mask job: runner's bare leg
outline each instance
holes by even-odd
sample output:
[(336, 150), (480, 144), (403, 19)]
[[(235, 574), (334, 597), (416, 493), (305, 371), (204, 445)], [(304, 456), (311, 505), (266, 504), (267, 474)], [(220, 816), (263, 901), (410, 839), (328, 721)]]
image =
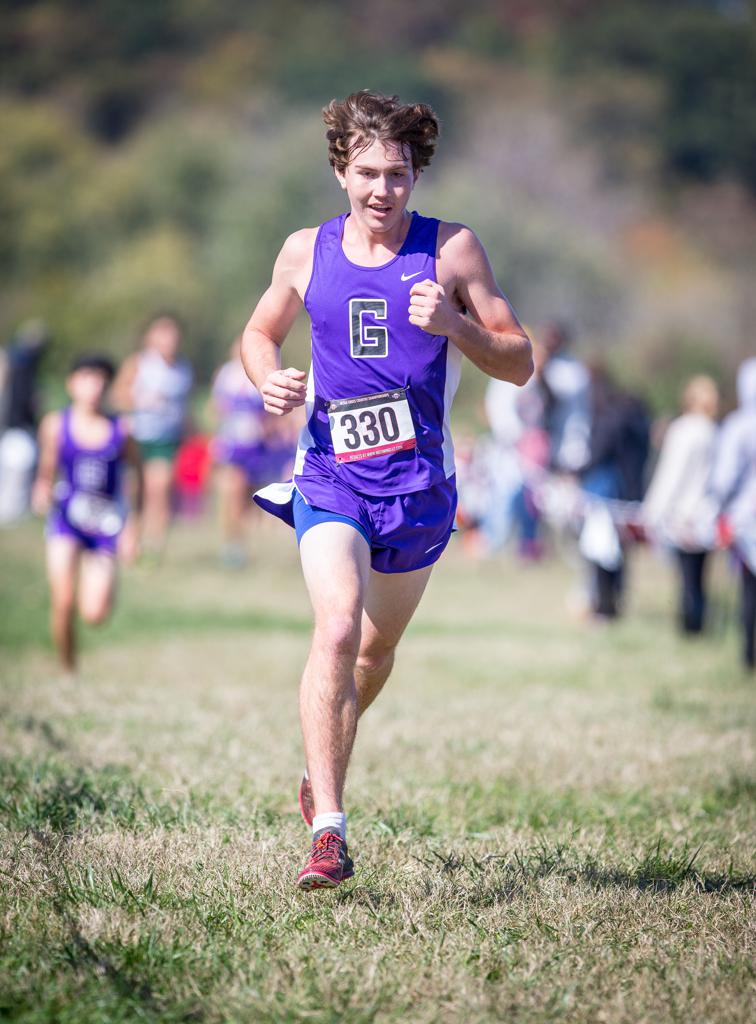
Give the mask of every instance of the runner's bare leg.
[(76, 587), (79, 557), (79, 546), (73, 538), (62, 536), (52, 536), (47, 541), (46, 550), (47, 572), (51, 598), (50, 615), (50, 626), (52, 638), (62, 664), (67, 671), (74, 671), (76, 663), (76, 648), (74, 623)]
[(90, 625), (99, 625), (107, 619), (112, 609), (116, 577), (116, 558), (102, 551), (83, 551), (81, 557), (78, 591), (78, 604), (80, 617)]
[(316, 814), (342, 810), (344, 782), (356, 732), (358, 708), (354, 671), (360, 644), (360, 628), (364, 598), (370, 571), (370, 550), (363, 536), (348, 524), (335, 522), (319, 523), (305, 533), (300, 544), (300, 553), (305, 580), (313, 607), (315, 623), (313, 639), (300, 690), (300, 712), (306, 759), (313, 795)]
[(155, 458), (145, 461), (143, 470), (144, 478), (144, 491), (142, 515), (142, 531), (144, 547), (153, 552), (160, 552), (165, 544), (171, 517), (171, 499), (173, 483), (173, 464), (169, 459)]
[(358, 708), (360, 716), (369, 707), (383, 687), (391, 672), (394, 662), (395, 649), (419, 603), (431, 574), (433, 565), (415, 571), (393, 574), (387, 574), (371, 571), (364, 602), (360, 647), (355, 668), (355, 678), (358, 696)]
[(219, 509), (221, 524), (221, 532), (224, 543), (239, 544), (245, 540), (245, 522), (248, 509), (248, 496), (249, 486), (246, 474), (239, 466), (228, 464), (219, 467), (217, 476), (219, 499)]

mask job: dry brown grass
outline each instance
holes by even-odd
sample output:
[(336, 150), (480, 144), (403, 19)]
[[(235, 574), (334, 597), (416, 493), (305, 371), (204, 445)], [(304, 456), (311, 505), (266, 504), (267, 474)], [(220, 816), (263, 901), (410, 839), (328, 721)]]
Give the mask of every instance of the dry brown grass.
[(753, 925), (754, 856), (753, 689), (738, 674), (731, 631), (688, 646), (670, 628), (670, 589), (662, 570), (644, 555), (635, 566), (636, 591), (630, 615), (610, 631), (572, 621), (564, 608), (570, 573), (555, 564), (524, 571), (505, 559), (479, 567), (452, 551), (441, 565), (406, 639), (392, 683), (362, 723), (349, 784), (350, 836), (358, 867), (356, 878), (333, 894), (297, 895), (291, 881), (308, 841), (294, 804), (301, 755), (294, 694), (308, 639), (308, 607), (289, 536), (268, 534), (249, 574), (227, 575), (213, 564), (212, 534), (179, 530), (162, 571), (128, 573), (114, 625), (87, 643), (80, 680), (60, 680), (40, 639), (45, 629), (37, 538), (31, 528), (1, 539), (19, 574), (6, 596), (25, 595), (30, 625), (3, 666), (2, 719), (0, 1018), (24, 1021), (449, 1021), (746, 1022), (754, 1016)]

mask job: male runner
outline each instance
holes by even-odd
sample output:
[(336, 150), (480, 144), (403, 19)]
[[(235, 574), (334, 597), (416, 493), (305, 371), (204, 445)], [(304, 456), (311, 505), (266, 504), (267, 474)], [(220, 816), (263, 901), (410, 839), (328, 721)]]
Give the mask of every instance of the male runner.
[[(532, 374), (531, 344), (496, 282), (481, 243), (469, 228), (408, 212), (407, 204), (422, 169), (430, 163), (438, 135), (438, 120), (430, 107), (363, 91), (330, 103), (324, 112), (331, 164), (349, 202), (349, 211), (316, 228), (297, 231), (287, 239), (276, 262), (272, 282), (251, 316), (243, 337), (242, 359), (269, 412), (281, 416), (306, 403), (307, 422), (300, 438), (293, 483), (272, 485), (255, 495), (257, 502), (295, 527), (315, 621), (313, 640), (299, 694), (307, 769), (300, 790), (300, 806), (314, 833), (310, 855), (296, 882), (301, 889), (334, 887), (354, 873), (346, 847), (343, 790), (358, 719), (382, 688), (392, 668), (395, 648), (450, 537), (456, 504), (450, 410), (464, 354), (488, 375), (523, 385)], [(303, 303), (312, 321), (312, 365), (309, 376), (296, 368), (281, 369), (281, 346)]]

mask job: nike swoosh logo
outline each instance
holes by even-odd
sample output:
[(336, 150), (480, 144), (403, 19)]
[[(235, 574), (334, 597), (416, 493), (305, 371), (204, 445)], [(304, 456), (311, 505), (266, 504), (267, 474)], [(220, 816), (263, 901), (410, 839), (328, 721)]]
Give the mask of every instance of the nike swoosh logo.
[(401, 278), (403, 282), (420, 275), (423, 271), (422, 270), (409, 275), (402, 273)]
[(429, 553), (430, 552), (445, 542), (443, 541), (434, 545), (427, 549), (426, 549), (425, 553)]

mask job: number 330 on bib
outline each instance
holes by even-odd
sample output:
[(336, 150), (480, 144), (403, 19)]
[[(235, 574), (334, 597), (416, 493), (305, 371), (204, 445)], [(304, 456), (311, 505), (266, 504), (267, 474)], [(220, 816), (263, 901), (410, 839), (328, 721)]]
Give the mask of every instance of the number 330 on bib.
[(356, 461), (416, 448), (416, 437), (405, 389), (398, 388), (389, 391), (352, 398), (332, 400), (328, 402), (329, 421), (335, 458), (338, 463)]

